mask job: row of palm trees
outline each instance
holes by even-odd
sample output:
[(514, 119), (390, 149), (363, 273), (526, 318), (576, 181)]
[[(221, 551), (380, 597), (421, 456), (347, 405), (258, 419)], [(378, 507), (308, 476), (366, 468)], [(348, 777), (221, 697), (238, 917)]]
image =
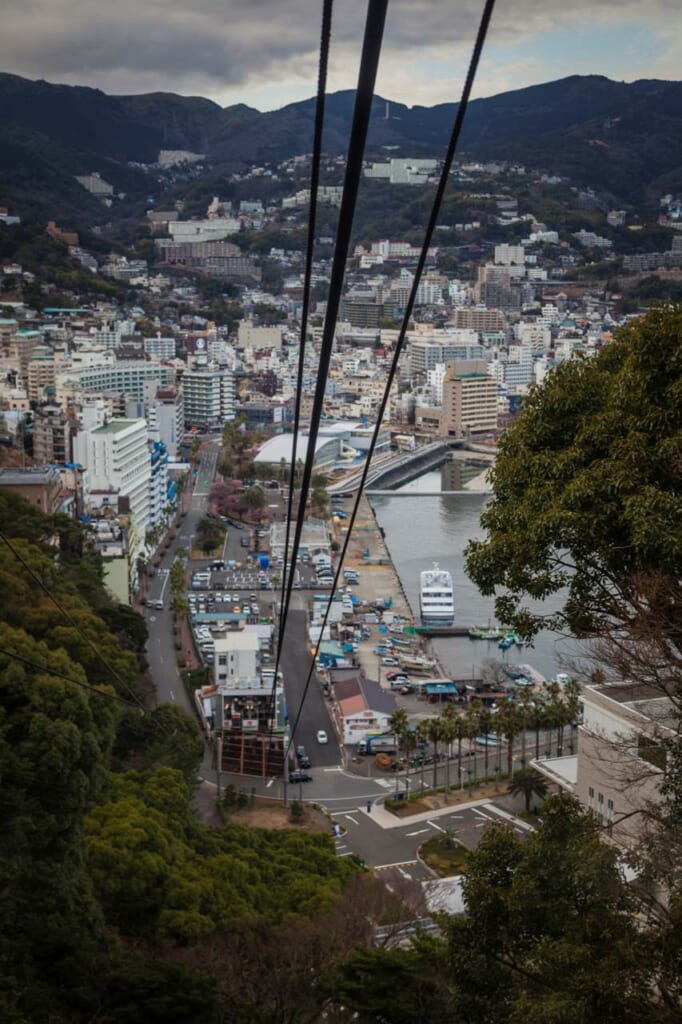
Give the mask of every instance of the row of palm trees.
[[(546, 701), (538, 702), (528, 690), (521, 690), (515, 700), (505, 702), (495, 711), (474, 700), (463, 715), (451, 704), (446, 704), (439, 715), (420, 721), (415, 729), (410, 726), (408, 714), (404, 708), (397, 709), (389, 720), (400, 749), (408, 757), (420, 745), (433, 747), (433, 788), (437, 787), (437, 771), (440, 754), (446, 753), (446, 788), (450, 788), (451, 759), (455, 745), (458, 775), (462, 777), (463, 745), (465, 740), (470, 743), (480, 736), (489, 740), (483, 744), (484, 776), (488, 777), (491, 749), (494, 753), (496, 775), (501, 775), (503, 752), (506, 747), (506, 774), (511, 778), (515, 743), (521, 739), (521, 764), (525, 765), (529, 755), (538, 759), (541, 755), (541, 736), (548, 733), (544, 753), (550, 755), (554, 746), (557, 756), (562, 756), (567, 738), (570, 754), (575, 752), (575, 730), (580, 710), (580, 686), (572, 679), (563, 689), (556, 683), (548, 684)], [(476, 779), (476, 758), (472, 758), (473, 768), (463, 769)]]

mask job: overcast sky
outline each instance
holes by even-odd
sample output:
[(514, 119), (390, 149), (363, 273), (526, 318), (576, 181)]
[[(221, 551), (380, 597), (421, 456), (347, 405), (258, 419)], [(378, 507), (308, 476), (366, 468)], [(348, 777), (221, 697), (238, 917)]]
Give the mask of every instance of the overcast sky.
[[(266, 111), (315, 93), (321, 0), (101, 0), (4, 0), (0, 25), (0, 70), (37, 79), (95, 86), (109, 93), (135, 93), (161, 90), (208, 97), (224, 105), (242, 102)], [(474, 95), (483, 96), (575, 74), (601, 73), (615, 79), (679, 78), (682, 53), (682, 4), (675, 0), (498, 0)], [(483, 0), (390, 0), (384, 47), (377, 89), (382, 96), (410, 104), (448, 102), (458, 98)], [(354, 87), (366, 4), (363, 0), (335, 0), (329, 90)]]

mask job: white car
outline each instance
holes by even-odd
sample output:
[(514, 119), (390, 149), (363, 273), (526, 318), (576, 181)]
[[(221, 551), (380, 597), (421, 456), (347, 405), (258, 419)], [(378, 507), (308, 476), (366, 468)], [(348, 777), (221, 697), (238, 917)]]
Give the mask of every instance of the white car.
[(317, 742), (321, 744), (328, 744), (328, 736), (325, 730), (319, 730), (317, 733)]

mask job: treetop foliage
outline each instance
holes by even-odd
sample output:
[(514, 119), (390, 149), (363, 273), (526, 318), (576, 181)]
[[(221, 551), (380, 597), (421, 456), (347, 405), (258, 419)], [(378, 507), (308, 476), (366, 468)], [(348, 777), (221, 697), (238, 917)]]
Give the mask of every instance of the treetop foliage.
[[(496, 612), (501, 621), (511, 622), (527, 637), (543, 626), (566, 627), (578, 636), (593, 635), (613, 619), (627, 621), (638, 598), (633, 581), (639, 573), (655, 573), (679, 582), (682, 563), (682, 497), (678, 488), (682, 463), (682, 307), (661, 305), (619, 331), (617, 337), (593, 359), (574, 358), (556, 367), (543, 384), (532, 392), (517, 423), (502, 437), (492, 477), (494, 497), (481, 518), (487, 538), (471, 542), (467, 550), (467, 571), (484, 595), (497, 595)], [(534, 603), (562, 591), (566, 593), (562, 610), (548, 615)]]

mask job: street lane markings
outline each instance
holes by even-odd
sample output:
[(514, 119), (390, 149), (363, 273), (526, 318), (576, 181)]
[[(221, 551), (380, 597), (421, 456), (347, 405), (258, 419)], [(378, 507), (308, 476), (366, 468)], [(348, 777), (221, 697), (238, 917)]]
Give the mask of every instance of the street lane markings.
[(412, 875), (408, 872), (404, 870), (400, 867), (396, 868), (401, 875), (403, 877), (407, 880), (412, 880)]
[(447, 834), (447, 830), (441, 827), (433, 822), (429, 820), (428, 819), (427, 824), (431, 825), (433, 828), (443, 833)]
[(351, 815), (349, 814), (345, 814), (344, 816), (352, 822), (357, 825), (359, 824), (358, 820)]
[(533, 827), (529, 824), (519, 819), (515, 816), (507, 812), (493, 804), (485, 804), (485, 809), (511, 823), (516, 827), (522, 830), (523, 832), (532, 831)]
[(334, 766), (336, 767), (331, 767), (323, 768), (324, 773), (325, 772), (339, 772), (343, 771), (343, 767), (341, 766)]
[(271, 778), (268, 782), (267, 781), (266, 788), (270, 788), (273, 784), (274, 783), (274, 779)]
[(491, 822), (494, 820), (490, 816), (475, 808), (473, 808), (472, 813), (484, 819), (489, 822)]
[(175, 701), (175, 698), (172, 690), (168, 691), (170, 692), (171, 700)]
[(340, 857), (345, 857), (354, 856), (354, 855), (353, 851), (349, 851), (344, 853), (336, 854)]
[(384, 779), (374, 779), (375, 783), (380, 786), (384, 788), (391, 788), (393, 784), (389, 781)]
[(419, 830), (410, 833), (406, 833), (406, 837), (413, 837), (427, 832), (430, 830), (427, 828)]
[(375, 871), (381, 870), (385, 870), (415, 865), (419, 862), (415, 859), (402, 862), (396, 862), (373, 867)]

